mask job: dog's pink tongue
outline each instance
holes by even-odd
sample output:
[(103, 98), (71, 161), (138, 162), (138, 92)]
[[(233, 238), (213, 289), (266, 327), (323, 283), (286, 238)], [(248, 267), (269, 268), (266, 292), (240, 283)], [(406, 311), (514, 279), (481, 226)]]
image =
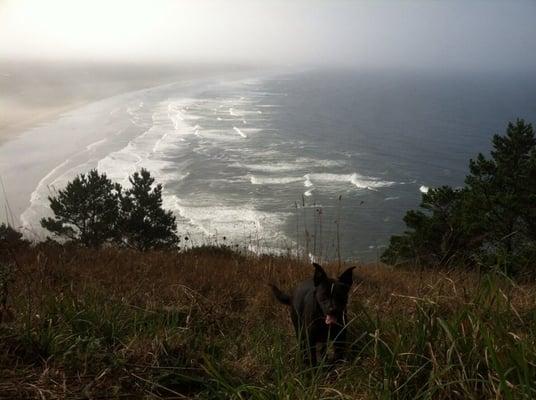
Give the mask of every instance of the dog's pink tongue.
[(325, 322), (327, 325), (334, 324), (338, 321), (337, 320), (336, 317), (333, 316), (328, 314), (327, 316), (326, 314)]

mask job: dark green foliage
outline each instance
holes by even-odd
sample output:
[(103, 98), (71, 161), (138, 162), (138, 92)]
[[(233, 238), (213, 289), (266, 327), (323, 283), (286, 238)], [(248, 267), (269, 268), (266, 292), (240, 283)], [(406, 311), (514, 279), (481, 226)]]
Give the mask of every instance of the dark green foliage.
[(20, 232), (8, 225), (3, 222), (0, 226), (0, 254), (4, 250), (11, 248), (15, 248), (21, 246), (27, 245), (29, 243), (21, 237), (24, 237)]
[(393, 264), (418, 261), (419, 263), (441, 265), (448, 265), (455, 261), (459, 261), (468, 257), (475, 244), (469, 235), (463, 223), (464, 218), (462, 204), (468, 192), (463, 189), (453, 189), (447, 186), (443, 186), (438, 188), (432, 189), (422, 195), (422, 201), (420, 206), (425, 211), (411, 210), (406, 213), (404, 221), (409, 229), (403, 235), (391, 236), (390, 245), (383, 255), (383, 259)]
[(42, 218), (41, 225), (57, 236), (78, 242), (89, 247), (97, 247), (116, 238), (118, 233), (118, 224), (121, 189), (120, 185), (111, 181), (105, 174), (99, 174), (95, 169), (85, 174), (81, 174), (72, 181), (68, 183), (65, 189), (59, 191), (57, 195), (49, 197), (51, 209), (54, 213), (54, 218)]
[(171, 211), (167, 211), (162, 208), (162, 187), (160, 184), (153, 186), (154, 180), (146, 169), (142, 169), (140, 173), (136, 172), (129, 178), (132, 187), (125, 191), (121, 201), (122, 207), (122, 235), (126, 243), (130, 246), (140, 250), (144, 250), (174, 245), (178, 242), (178, 238), (175, 232), (176, 228), (175, 218)]
[(0, 242), (5, 243), (17, 242), (22, 240), (22, 234), (18, 231), (14, 229), (10, 226), (5, 224), (6, 223), (2, 223), (1, 225), (0, 223)]
[(481, 154), (469, 163), (470, 173), (465, 179), (466, 186), (462, 189), (453, 189), (446, 186), (432, 190), (422, 196), (421, 211), (408, 211), (404, 219), (409, 230), (402, 235), (392, 237), (388, 248), (382, 256), (383, 262), (398, 263), (416, 259), (425, 264), (449, 264), (470, 258), (488, 263), (501, 264), (508, 272), (517, 272), (536, 260), (536, 140), (532, 125), (518, 119), (515, 124), (509, 122), (505, 136), (495, 135), (492, 140), (493, 148), (490, 159)]
[(173, 245), (177, 243), (175, 219), (171, 212), (162, 209), (162, 185), (153, 186), (154, 180), (146, 169), (142, 169), (140, 173), (136, 172), (129, 179), (132, 187), (125, 190), (118, 184), (111, 181), (105, 175), (93, 170), (86, 174), (80, 174), (55, 196), (49, 198), (54, 217), (41, 219), (42, 226), (58, 237), (89, 247), (98, 247), (110, 242), (124, 244), (142, 250)]
[[(23, 239), (23, 235), (9, 225), (2, 223), (0, 226), (0, 310), (2, 305), (2, 292), (3, 288), (2, 271), (2, 264), (7, 262), (8, 266), (13, 260), (12, 253), (28, 246), (29, 242)], [(1, 309), (0, 311), (0, 320), (1, 318)]]
[(476, 160), (470, 160), (470, 174), (466, 179), (466, 185), (471, 194), (466, 204), (468, 215), (468, 222), (472, 228), (483, 236), (486, 254), (503, 254), (507, 263), (523, 264), (527, 256), (536, 254), (536, 138), (531, 124), (527, 124), (522, 120), (517, 120), (515, 124), (509, 123), (505, 136), (494, 135), (493, 142), (492, 159), (487, 159), (480, 153)]

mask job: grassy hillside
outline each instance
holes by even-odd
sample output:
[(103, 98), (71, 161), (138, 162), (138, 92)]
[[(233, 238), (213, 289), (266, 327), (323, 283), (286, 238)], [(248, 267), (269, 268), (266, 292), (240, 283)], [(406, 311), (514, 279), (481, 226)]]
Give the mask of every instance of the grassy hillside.
[[(445, 271), (395, 270), (385, 266), (367, 265), (358, 267), (350, 301), (349, 361), (314, 369), (301, 366), (287, 309), (272, 299), (267, 283), (275, 282), (285, 289), (313, 273), (310, 264), (284, 257), (242, 255), (225, 249), (197, 249), (182, 253), (170, 252), (141, 253), (114, 249), (96, 251), (42, 245), (37, 248), (11, 249), (3, 258), (0, 275), (0, 300), (5, 299), (0, 326), (0, 398), (115, 398), (132, 397), (155, 398), (317, 399), (426, 399), (536, 398), (536, 286), (529, 283), (515, 284), (500, 276)], [(330, 265), (327, 269), (336, 274), (337, 265)]]

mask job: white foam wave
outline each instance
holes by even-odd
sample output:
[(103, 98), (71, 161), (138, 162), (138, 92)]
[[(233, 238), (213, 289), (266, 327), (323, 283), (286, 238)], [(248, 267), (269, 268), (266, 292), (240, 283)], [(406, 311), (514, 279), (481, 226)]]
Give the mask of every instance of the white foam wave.
[(348, 182), (352, 184), (356, 187), (361, 189), (365, 189), (374, 190), (378, 188), (392, 186), (395, 182), (386, 181), (382, 181), (374, 178), (369, 177), (365, 177), (357, 173), (347, 174), (319, 173), (321, 174), (314, 173), (308, 175), (310, 179), (313, 183), (318, 182), (326, 183), (339, 182)]
[[(316, 168), (340, 167), (346, 165), (345, 161), (316, 159), (301, 157), (292, 162), (276, 161), (268, 163), (241, 163), (237, 162), (229, 166), (233, 167), (242, 168), (252, 171), (267, 172), (278, 172), (302, 170), (309, 170)], [(260, 158), (265, 153), (256, 153), (255, 156)], [(277, 151), (270, 154), (280, 155)]]
[(332, 168), (337, 167), (342, 167), (347, 165), (347, 161), (341, 160), (321, 159), (317, 159), (305, 157), (300, 157), (296, 159), (296, 164), (305, 166), (316, 167)]
[(168, 116), (171, 120), (173, 124), (175, 130), (178, 130), (181, 125), (180, 124), (181, 121), (185, 121), (181, 113), (177, 110), (177, 106), (173, 103), (168, 104)]
[(282, 162), (270, 164), (244, 164), (236, 162), (230, 165), (232, 167), (244, 168), (251, 171), (266, 172), (275, 172), (292, 171), (296, 170), (296, 165), (292, 163), (286, 163)]
[(394, 184), (394, 182), (383, 181), (372, 178), (364, 177), (356, 173), (350, 174), (320, 173), (312, 173), (299, 177), (294, 176), (286, 177), (266, 177), (250, 176), (250, 182), (257, 185), (266, 184), (285, 184), (303, 181), (303, 185), (308, 188), (323, 186), (339, 185), (342, 183), (349, 183), (360, 189), (377, 190), (378, 188), (390, 186)]
[(139, 103), (135, 105), (127, 106), (126, 111), (130, 116), (135, 116), (139, 110), (140, 110), (143, 108), (144, 104), (143, 102), (139, 102)]
[(223, 205), (213, 201), (205, 201), (195, 205), (175, 196), (170, 196), (164, 200), (164, 207), (175, 211), (178, 217), (183, 219), (205, 239), (210, 239), (213, 234), (221, 238), (225, 236), (229, 242), (233, 241), (247, 244), (247, 238), (255, 237), (266, 240), (285, 239), (282, 227), (290, 214), (282, 212), (266, 212), (258, 210), (251, 204)]
[[(144, 103), (140, 101), (138, 104), (129, 106), (126, 107), (126, 112), (130, 117), (130, 122), (134, 125), (138, 127), (144, 127), (146, 126), (143, 113)], [(117, 108), (117, 109), (111, 112), (110, 115), (114, 115), (122, 108)]]
[[(49, 172), (47, 175), (40, 180), (36, 188), (32, 193), (30, 199), (30, 203), (37, 203), (43, 200), (43, 194), (47, 192), (46, 188), (48, 187), (51, 182), (51, 178), (59, 171), (70, 163), (70, 159), (67, 159)], [(23, 218), (21, 215), (21, 221)], [(24, 212), (23, 215), (24, 217)]]
[(91, 151), (95, 149), (101, 145), (107, 142), (109, 140), (105, 139), (104, 139), (97, 141), (86, 146), (86, 150)]
[(196, 133), (196, 127), (191, 127), (180, 119), (175, 112), (178, 104), (162, 102), (155, 109), (152, 115), (152, 126), (142, 134), (132, 140), (123, 148), (109, 154), (97, 162), (97, 169), (105, 173), (113, 180), (127, 186), (129, 185), (128, 176), (142, 168), (148, 169), (158, 182), (165, 183), (170, 180), (180, 180), (184, 173), (176, 173), (176, 165), (172, 162), (161, 159), (161, 155), (171, 148), (175, 149), (183, 143), (182, 136)]
[(249, 137), (240, 129), (236, 127), (233, 127), (233, 130), (238, 133), (238, 134), (244, 138), (245, 138)]
[(263, 185), (286, 184), (298, 182), (302, 181), (304, 177), (261, 177), (253, 175), (249, 177), (252, 184), (257, 185)]

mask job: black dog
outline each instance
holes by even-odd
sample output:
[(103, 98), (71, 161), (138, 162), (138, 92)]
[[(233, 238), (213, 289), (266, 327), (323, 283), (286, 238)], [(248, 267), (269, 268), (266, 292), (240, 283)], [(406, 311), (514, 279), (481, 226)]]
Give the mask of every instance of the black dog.
[(337, 280), (329, 278), (321, 266), (314, 263), (315, 270), (313, 279), (302, 282), (294, 289), (291, 295), (285, 294), (274, 285), (270, 285), (275, 296), (280, 302), (291, 307), (291, 318), (295, 328), (297, 338), (300, 345), (305, 352), (305, 362), (311, 361), (312, 365), (316, 365), (317, 359), (317, 343), (321, 344), (321, 354), (325, 354), (328, 338), (334, 340), (335, 359), (342, 358), (344, 351), (346, 316), (346, 309), (349, 291), (353, 282), (352, 270), (356, 267), (351, 267), (342, 273)]

